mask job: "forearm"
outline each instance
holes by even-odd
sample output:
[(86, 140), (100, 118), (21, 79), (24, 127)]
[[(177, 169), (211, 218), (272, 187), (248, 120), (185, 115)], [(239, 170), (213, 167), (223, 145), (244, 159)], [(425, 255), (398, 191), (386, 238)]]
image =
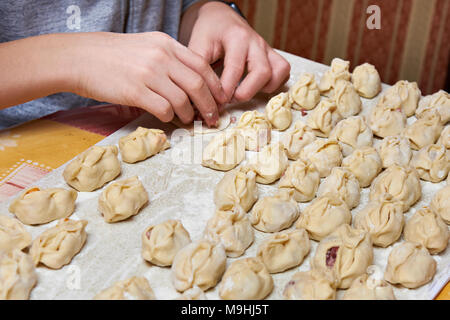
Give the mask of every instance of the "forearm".
[(179, 34), (179, 42), (186, 46), (188, 45), (191, 34), (196, 20), (197, 20), (198, 16), (200, 10), (203, 5), (211, 1), (205, 0), (201, 0), (189, 7), (183, 15), (181, 19)]

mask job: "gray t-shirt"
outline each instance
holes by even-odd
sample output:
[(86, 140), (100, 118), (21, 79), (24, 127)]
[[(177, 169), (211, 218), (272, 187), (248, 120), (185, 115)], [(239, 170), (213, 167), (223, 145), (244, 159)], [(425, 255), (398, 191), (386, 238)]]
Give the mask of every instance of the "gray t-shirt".
[[(81, 32), (107, 31), (121, 33), (132, 33), (154, 31), (162, 31), (177, 39), (181, 15), (187, 8), (198, 0), (57, 0), (17, 0), (13, 1), (0, 1), (0, 43), (38, 35), (52, 33)], [(60, 93), (8, 108), (0, 111), (0, 130), (9, 127), (34, 119), (39, 118), (57, 111), (99, 103), (70, 93)]]

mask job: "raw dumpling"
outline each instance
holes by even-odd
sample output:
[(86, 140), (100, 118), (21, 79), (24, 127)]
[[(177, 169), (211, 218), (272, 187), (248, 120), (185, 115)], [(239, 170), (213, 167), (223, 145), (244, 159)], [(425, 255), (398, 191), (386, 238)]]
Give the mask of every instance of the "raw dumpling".
[(263, 232), (277, 232), (284, 229), (289, 228), (298, 217), (300, 213), (297, 203), (293, 198), (293, 191), (282, 190), (279, 193), (273, 196), (268, 196), (261, 199), (257, 202), (250, 213), (250, 221), (255, 228)]
[(222, 299), (227, 300), (262, 300), (272, 292), (273, 288), (273, 280), (263, 262), (259, 258), (245, 258), (232, 262), (226, 271), (219, 286), (219, 294)]
[(36, 284), (37, 280), (37, 275), (35, 271), (35, 268), (31, 259), (28, 255), (17, 249), (6, 251), (0, 251), (0, 300), (24, 300), (28, 299), (31, 291)]
[(421, 92), (416, 82), (409, 82), (405, 80), (401, 80), (396, 82), (393, 86), (386, 90), (385, 94), (379, 99), (377, 106), (388, 106), (393, 109), (401, 109), (406, 116), (409, 117), (415, 114), (416, 109), (418, 105), (419, 100), (421, 96)]
[(337, 82), (335, 86), (334, 93), (334, 99), (336, 103), (338, 113), (344, 118), (345, 118), (359, 114), (361, 112), (362, 104), (360, 97), (351, 82), (342, 80)]
[(59, 219), (68, 217), (73, 213), (77, 196), (77, 192), (73, 190), (67, 190), (60, 188), (53, 188), (41, 190), (39, 187), (31, 187), (20, 194), (10, 205), (9, 210), (12, 213), (23, 223), (29, 225), (44, 224)]
[(290, 163), (286, 171), (280, 180), (278, 187), (283, 190), (284, 189), (291, 190), (294, 192), (293, 195), (295, 201), (300, 202), (308, 202), (314, 198), (320, 182), (320, 176), (318, 171), (314, 165), (308, 160), (300, 160)]
[(347, 205), (350, 210), (358, 206), (360, 201), (360, 194), (361, 190), (357, 179), (350, 170), (340, 167), (336, 167), (332, 169), (332, 170), (330, 175), (324, 179), (324, 180), (320, 185), (318, 191), (318, 196), (322, 196), (326, 194), (331, 194), (338, 198), (342, 199)]
[(57, 225), (45, 231), (37, 238), (33, 242), (30, 251), (30, 255), (35, 265), (41, 263), (52, 269), (59, 269), (63, 266), (70, 263), (74, 256), (79, 253), (85, 243), (87, 236), (85, 229), (88, 222), (85, 220), (78, 220), (60, 219)]
[(434, 144), (439, 137), (443, 128), (440, 122), (440, 116), (435, 112), (431, 112), (419, 119), (404, 129), (403, 135), (410, 140), (411, 148), (415, 150), (419, 150), (424, 147), (430, 144)]
[(334, 287), (334, 280), (329, 272), (326, 274), (313, 268), (312, 270), (304, 272), (299, 272), (295, 273), (287, 284), (283, 292), (284, 298), (288, 300), (335, 300), (336, 296), (336, 290)]
[(288, 93), (281, 93), (276, 96), (270, 99), (266, 107), (265, 112), (267, 120), (269, 120), (271, 124), (274, 129), (282, 131), (287, 129), (291, 125), (292, 121), (292, 110), (291, 112), (292, 101)]
[(256, 111), (248, 111), (243, 113), (236, 127), (245, 140), (245, 146), (246, 150), (254, 151), (258, 151), (264, 146), (270, 143), (271, 139), (271, 123), (267, 120), (263, 114), (255, 110)]
[(387, 168), (393, 165), (408, 166), (412, 157), (412, 151), (410, 146), (409, 139), (401, 136), (389, 136), (384, 138), (377, 148), (379, 154), (382, 161), (383, 168)]
[(249, 219), (244, 211), (239, 207), (234, 207), (233, 210), (227, 211), (222, 211), (218, 210), (212, 218), (208, 220), (204, 233), (205, 238), (213, 242), (221, 242), (225, 250), (228, 257), (238, 257), (244, 254), (245, 250), (251, 245), (254, 239), (254, 232)]
[(448, 185), (441, 189), (440, 189), (433, 198), (430, 205), (431, 208), (435, 213), (439, 214), (445, 223), (450, 224), (450, 184), (446, 184)]
[(337, 105), (333, 100), (324, 98), (326, 99), (321, 100), (315, 109), (308, 116), (306, 124), (312, 129), (316, 136), (321, 137), (328, 137), (331, 131), (335, 126), (342, 118), (338, 111)]
[(331, 63), (331, 67), (323, 75), (319, 84), (319, 87), (321, 94), (332, 98), (334, 94), (336, 83), (341, 80), (350, 81), (351, 77), (349, 70), (349, 65), (350, 65), (349, 61), (346, 61), (339, 58), (334, 58)]
[(67, 165), (63, 173), (63, 176), (66, 182), (72, 187), (79, 191), (88, 192), (98, 189), (108, 182), (116, 178), (121, 172), (120, 163), (117, 156), (118, 150), (116, 146), (94, 146), (81, 154), (77, 158)]
[(349, 288), (352, 282), (359, 276), (365, 273), (368, 266), (372, 264), (373, 258), (373, 250), (370, 236), (367, 232), (357, 229), (353, 229), (349, 224), (344, 224), (339, 227), (331, 234), (320, 242), (314, 257), (311, 262), (312, 268), (316, 268), (327, 272), (332, 271), (336, 278), (338, 284), (338, 288), (345, 289)]
[(378, 95), (382, 88), (381, 84), (381, 80), (378, 72), (374, 66), (368, 63), (365, 63), (354, 68), (351, 78), (353, 84), (359, 95), (365, 98), (371, 99)]
[(216, 135), (209, 143), (203, 151), (202, 164), (203, 166), (222, 171), (228, 171), (234, 168), (245, 159), (245, 140), (238, 130), (226, 130)]
[(0, 251), (9, 251), (15, 249), (22, 250), (30, 245), (32, 241), (31, 236), (24, 227), (18, 220), (0, 214)]
[(438, 214), (434, 213), (430, 208), (424, 207), (416, 212), (405, 224), (404, 235), (404, 239), (410, 242), (419, 243), (427, 249), (432, 254), (437, 254), (445, 250), (448, 244), (450, 234), (447, 226)]
[(372, 146), (373, 142), (373, 135), (371, 130), (366, 124), (364, 120), (361, 116), (352, 116), (337, 123), (337, 124), (333, 129), (330, 134), (330, 138), (338, 141), (341, 147), (342, 152), (344, 157), (350, 155), (355, 149), (364, 147), (368, 146)]
[(138, 127), (137, 129), (126, 136), (119, 139), (119, 147), (123, 162), (132, 163), (144, 160), (170, 147), (170, 143), (167, 141), (167, 137), (163, 131), (158, 129), (149, 129), (142, 127)]
[(175, 255), (183, 248), (191, 242), (190, 235), (179, 220), (168, 220), (164, 222), (156, 225), (149, 226), (142, 234), (142, 257), (153, 264), (160, 266), (168, 266), (172, 265)]
[(295, 225), (296, 228), (304, 228), (308, 233), (310, 238), (313, 240), (319, 241), (326, 237), (334, 231), (340, 226), (344, 224), (350, 224), (352, 217), (350, 210), (344, 201), (332, 195), (328, 195), (321, 196), (313, 200), (303, 211)]
[(450, 169), (450, 153), (444, 146), (435, 144), (431, 144), (422, 148), (419, 152), (415, 154), (411, 162), (411, 164), (417, 171), (421, 179), (432, 182), (437, 183), (446, 179)]
[(369, 186), (372, 182), (374, 178), (378, 175), (382, 168), (382, 162), (376, 150), (372, 147), (362, 147), (364, 148), (357, 149), (351, 154), (343, 159), (342, 163), (342, 167), (350, 170), (359, 181), (360, 187), (364, 188)]
[(405, 212), (420, 199), (422, 194), (419, 176), (416, 170), (410, 167), (402, 167), (397, 165), (393, 165), (381, 173), (372, 183), (370, 191), (370, 200), (378, 200), (383, 198), (385, 193), (391, 194), (393, 201), (403, 201), (403, 211)]
[(127, 179), (113, 182), (107, 186), (100, 196), (98, 202), (98, 207), (103, 216), (105, 221), (109, 223), (121, 221), (137, 214), (140, 210), (148, 201), (148, 196), (147, 192), (137, 176)]
[(262, 151), (258, 153), (252, 158), (251, 158), (249, 163), (250, 167), (256, 174), (256, 182), (263, 184), (270, 184), (279, 179), (288, 166), (288, 159), (285, 151), (283, 145), (279, 142), (271, 145), (266, 146)]
[(393, 284), (400, 284), (405, 287), (412, 289), (417, 288), (431, 281), (436, 271), (436, 262), (425, 248), (421, 244), (409, 242), (403, 242), (394, 247), (389, 256), (384, 276), (385, 280)]
[(307, 232), (303, 229), (292, 230), (288, 230), (277, 233), (266, 239), (259, 245), (256, 256), (264, 263), (270, 273), (279, 273), (301, 264), (310, 250), (310, 241)]
[(386, 247), (392, 244), (400, 238), (404, 226), (403, 203), (399, 201), (393, 201), (391, 195), (385, 194), (381, 199), (374, 201), (370, 201), (365, 208), (364, 208), (356, 214), (354, 224), (355, 228), (361, 229), (366, 231), (370, 234), (373, 244), (380, 247)]
[(439, 139), (438, 140), (437, 144), (443, 145), (446, 149), (450, 149), (450, 125), (447, 125), (442, 131)]
[(368, 274), (364, 274), (354, 280), (349, 289), (345, 291), (343, 299), (346, 300), (394, 300), (396, 299), (392, 288), (387, 282), (382, 279), (375, 279), (371, 277)]
[(180, 295), (176, 300), (207, 300), (207, 299), (203, 291), (199, 287), (195, 286), (192, 288), (187, 290)]
[(175, 256), (172, 266), (172, 281), (176, 290), (183, 292), (195, 286), (197, 286), (204, 291), (215, 286), (222, 276), (226, 267), (226, 253), (222, 244), (218, 242), (214, 243), (207, 240), (199, 240), (188, 245), (181, 249)]
[(432, 110), (436, 110), (439, 114), (441, 118), (441, 123), (444, 124), (450, 121), (450, 95), (446, 92), (443, 89), (433, 94), (423, 97), (419, 102), (418, 109), (416, 110), (416, 114), (417, 118), (421, 118), (425, 115)]
[(104, 290), (95, 296), (93, 300), (155, 300), (155, 296), (153, 291), (149, 284), (148, 280), (143, 277), (132, 277), (132, 278), (125, 280), (117, 282), (110, 287)]
[(282, 138), (282, 142), (286, 151), (288, 158), (292, 160), (298, 160), (300, 156), (300, 153), (303, 147), (314, 141), (317, 138), (311, 128), (307, 126), (304, 122), (298, 120), (294, 125), (294, 129), (290, 132), (284, 134)]
[(295, 84), (291, 87), (289, 92), (294, 102), (293, 107), (295, 109), (301, 109), (310, 110), (316, 107), (320, 100), (320, 91), (316, 83), (314, 74), (310, 73), (303, 73)]
[(336, 167), (341, 165), (342, 159), (342, 155), (340, 146), (336, 140), (328, 139), (317, 139), (302, 149), (300, 156), (301, 159), (305, 161), (309, 160), (314, 164), (319, 172), (320, 177), (324, 177), (328, 176), (331, 172), (332, 168)]
[(402, 132), (406, 125), (406, 117), (404, 113), (399, 109), (393, 109), (388, 106), (375, 106), (372, 110), (369, 116), (368, 122), (369, 126), (374, 134), (379, 137), (383, 138), (389, 136), (398, 135)]

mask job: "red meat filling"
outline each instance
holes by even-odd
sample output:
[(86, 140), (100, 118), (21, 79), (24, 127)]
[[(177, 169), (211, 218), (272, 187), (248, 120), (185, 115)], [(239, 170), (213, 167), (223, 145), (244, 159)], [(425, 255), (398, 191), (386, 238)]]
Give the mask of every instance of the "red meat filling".
[(326, 256), (326, 263), (327, 267), (333, 267), (336, 261), (337, 253), (339, 247), (332, 247), (327, 251)]

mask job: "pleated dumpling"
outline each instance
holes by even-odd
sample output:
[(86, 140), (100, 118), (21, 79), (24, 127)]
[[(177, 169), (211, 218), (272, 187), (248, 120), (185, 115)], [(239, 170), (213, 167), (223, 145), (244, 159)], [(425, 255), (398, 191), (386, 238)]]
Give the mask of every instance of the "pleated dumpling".
[(367, 125), (364, 120), (361, 116), (352, 116), (338, 122), (331, 132), (329, 138), (338, 141), (341, 147), (342, 152), (343, 156), (347, 156), (351, 154), (355, 149), (364, 147), (368, 146), (372, 146), (373, 142), (373, 134), (371, 130)]
[(136, 175), (128, 179), (113, 182), (106, 187), (101, 194), (98, 201), (98, 207), (103, 216), (104, 220), (109, 223), (121, 221), (137, 214), (140, 210), (148, 201), (148, 194), (143, 185)]
[(430, 204), (430, 208), (436, 213), (440, 215), (440, 216), (446, 224), (450, 224), (450, 184), (446, 184), (448, 185), (438, 191), (433, 198)]
[(374, 65), (368, 63), (364, 63), (354, 68), (351, 78), (353, 84), (359, 95), (365, 98), (371, 99), (378, 95), (382, 88), (380, 76)]
[(300, 202), (308, 202), (314, 198), (320, 182), (320, 175), (316, 167), (308, 160), (300, 160), (290, 163), (286, 171), (280, 180), (278, 187), (282, 190), (284, 189), (293, 191), (293, 196), (295, 201)]
[(444, 146), (435, 144), (431, 144), (426, 146), (419, 150), (419, 152), (415, 154), (411, 162), (411, 164), (417, 171), (421, 179), (424, 180), (436, 183), (440, 182), (446, 179), (450, 169), (450, 152)]
[(417, 288), (431, 281), (435, 274), (437, 263), (425, 248), (420, 243), (402, 242), (394, 247), (388, 258), (387, 265), (384, 276), (385, 280), (393, 284), (398, 284), (411, 289)]
[(450, 236), (450, 233), (447, 226), (438, 214), (434, 212), (428, 207), (424, 207), (416, 212), (405, 224), (404, 235), (405, 240), (410, 242), (419, 243), (427, 249), (432, 254), (437, 254), (445, 250), (447, 247)]
[(291, 125), (292, 121), (292, 113), (291, 108), (292, 104), (292, 100), (289, 93), (281, 93), (270, 99), (265, 109), (265, 113), (266, 117), (270, 122), (274, 129), (282, 131), (287, 129)]
[(362, 108), (362, 103), (359, 95), (351, 82), (342, 80), (337, 82), (335, 86), (334, 93), (334, 99), (336, 103), (338, 113), (344, 118), (356, 115), (360, 113)]
[(392, 286), (382, 279), (377, 279), (373, 278), (367, 274), (364, 274), (359, 277), (355, 279), (349, 288), (345, 292), (343, 299), (346, 300), (394, 300), (396, 299), (393, 291)]
[(388, 136), (383, 139), (381, 143), (377, 146), (377, 150), (380, 156), (382, 163), (383, 168), (387, 168), (393, 165), (408, 166), (412, 157), (412, 151), (410, 145), (409, 139), (402, 136)]
[(358, 206), (360, 201), (360, 195), (361, 191), (359, 183), (357, 179), (350, 170), (340, 167), (336, 167), (332, 169), (332, 170), (330, 175), (326, 177), (320, 185), (318, 189), (318, 196), (322, 196), (326, 194), (331, 194), (338, 198), (342, 199), (347, 205), (350, 210)]
[(331, 63), (331, 67), (324, 74), (320, 80), (319, 87), (321, 94), (331, 98), (334, 96), (336, 83), (341, 80), (351, 81), (351, 75), (349, 71), (350, 62), (343, 60), (339, 58), (334, 58)]
[(439, 114), (441, 119), (441, 123), (444, 124), (450, 121), (450, 95), (443, 90), (439, 90), (439, 91), (431, 95), (427, 95), (420, 100), (416, 113), (417, 118), (422, 118), (428, 113), (433, 110), (437, 111)]
[(368, 123), (374, 135), (383, 138), (389, 136), (397, 135), (401, 134), (406, 125), (406, 117), (401, 109), (394, 109), (389, 106), (382, 105), (374, 107), (369, 115), (368, 119)]
[(336, 296), (335, 280), (330, 272), (326, 273), (314, 269), (304, 272), (298, 272), (294, 274), (289, 282), (287, 283), (283, 292), (283, 297), (287, 300), (335, 300)]
[(337, 105), (333, 100), (329, 99), (322, 99), (319, 103), (315, 109), (308, 116), (306, 124), (312, 129), (316, 136), (321, 137), (328, 137), (331, 131), (335, 126), (342, 118), (338, 111)]
[(205, 239), (190, 243), (179, 251), (176, 255), (172, 264), (171, 273), (173, 283), (176, 290), (183, 292), (195, 286), (197, 286), (204, 291), (215, 286), (221, 278), (226, 268), (226, 253), (223, 245), (219, 242), (212, 242)]
[(300, 265), (309, 252), (310, 250), (310, 241), (307, 232), (303, 229), (296, 229), (292, 230), (288, 230), (273, 234), (273, 235), (266, 239), (259, 245), (256, 256), (265, 264), (270, 274), (271, 273), (279, 273), (294, 267)]
[(229, 172), (225, 173), (224, 177), (218, 183), (214, 191), (214, 202), (218, 210), (229, 210), (238, 205), (247, 213), (258, 199), (258, 190), (256, 184), (256, 173), (246, 166), (241, 166)]
[(310, 127), (306, 125), (303, 121), (298, 120), (294, 125), (293, 130), (284, 134), (282, 138), (282, 142), (286, 151), (288, 158), (292, 160), (299, 160), (301, 150), (307, 145), (312, 142), (317, 138), (314, 133)]
[(144, 160), (170, 147), (170, 143), (167, 141), (167, 137), (163, 131), (158, 129), (150, 129), (142, 127), (138, 127), (137, 129), (126, 136), (119, 139), (119, 147), (123, 162), (132, 163)]
[(411, 149), (418, 150), (430, 144), (434, 144), (439, 137), (443, 128), (440, 122), (440, 118), (439, 114), (435, 111), (428, 113), (421, 118), (417, 120), (413, 123), (405, 128), (403, 135), (410, 140)]
[(238, 130), (226, 130), (216, 135), (209, 143), (203, 151), (202, 162), (203, 166), (222, 171), (228, 171), (234, 168), (245, 159), (245, 140)]
[(58, 188), (41, 189), (38, 187), (31, 187), (24, 191), (16, 198), (12, 202), (8, 210), (15, 215), (23, 224), (32, 225), (42, 224), (59, 219), (69, 217), (73, 212), (75, 208), (75, 202), (77, 198), (77, 192), (73, 190), (69, 190)]
[(219, 286), (219, 296), (225, 300), (261, 300), (268, 296), (273, 291), (273, 279), (262, 261), (258, 258), (252, 257), (237, 260), (231, 263), (225, 273)]
[(271, 139), (271, 130), (272, 126), (270, 122), (265, 118), (265, 115), (255, 110), (251, 111), (244, 112), (238, 122), (236, 127), (245, 140), (245, 144), (246, 150), (254, 151), (258, 151), (264, 146), (270, 143)]
[(369, 186), (372, 182), (374, 178), (378, 175), (382, 168), (382, 162), (376, 150), (372, 147), (362, 147), (364, 148), (356, 149), (353, 153), (346, 157), (342, 161), (342, 167), (350, 170), (355, 176), (358, 179), (360, 186), (364, 188)]
[(393, 86), (386, 90), (385, 94), (379, 99), (377, 106), (388, 106), (396, 109), (398, 108), (402, 110), (404, 114), (408, 117), (414, 115), (418, 105), (419, 100), (421, 96), (421, 92), (416, 82), (409, 82), (405, 80), (401, 80), (396, 82)]
[(315, 79), (315, 75), (311, 73), (303, 73), (299, 78), (295, 84), (291, 87), (289, 93), (292, 98), (294, 103), (292, 107), (295, 109), (299, 110), (301, 109), (310, 110), (316, 107), (320, 100), (320, 91), (318, 87)]
[(63, 176), (66, 182), (72, 187), (79, 191), (88, 192), (98, 189), (108, 182), (116, 178), (120, 174), (121, 170), (120, 163), (117, 156), (118, 150), (116, 146), (94, 146), (81, 154), (77, 158), (67, 165), (63, 173)]
[(85, 243), (87, 236), (85, 229), (88, 222), (85, 220), (77, 220), (61, 219), (57, 225), (45, 231), (33, 241), (30, 251), (30, 255), (35, 265), (41, 263), (52, 269), (59, 269), (63, 266), (70, 263), (74, 256), (79, 253)]
[(4, 215), (0, 215), (0, 251), (7, 251), (15, 249), (22, 250), (30, 245), (32, 240), (31, 236), (22, 224), (16, 219), (8, 217)]
[(340, 146), (336, 140), (328, 139), (318, 139), (303, 148), (300, 155), (300, 159), (306, 161), (308, 160), (314, 164), (319, 172), (320, 177), (324, 177), (328, 176), (331, 172), (332, 168), (336, 167), (341, 165), (342, 159), (342, 155)]
[(336, 278), (338, 288), (345, 289), (349, 288), (352, 282), (358, 277), (366, 272), (368, 266), (372, 264), (373, 258), (373, 251), (371, 239), (369, 234), (362, 230), (354, 229), (349, 224), (343, 224), (326, 238), (321, 241), (311, 262), (311, 267), (323, 270), (323, 272), (333, 272)]
[(154, 300), (156, 299), (153, 291), (147, 279), (143, 277), (132, 277), (126, 280), (120, 281), (115, 283), (110, 287), (102, 291), (94, 297), (94, 300)]
[(203, 291), (199, 287), (195, 286), (193, 288), (189, 289), (184, 292), (178, 297), (177, 296), (176, 300), (207, 300), (207, 299)]
[(450, 149), (450, 125), (446, 125), (448, 126), (445, 126), (441, 133), (439, 138), (437, 144), (443, 145), (446, 149)]
[(191, 242), (190, 235), (179, 220), (174, 220), (170, 219), (159, 224), (148, 226), (142, 234), (142, 257), (153, 264), (160, 266), (168, 266), (172, 265), (175, 255), (183, 248)]
[(254, 157), (250, 159), (249, 164), (250, 168), (256, 173), (256, 182), (263, 184), (270, 184), (278, 180), (286, 169), (288, 165), (288, 159), (285, 151), (283, 145), (279, 142), (266, 146), (261, 152), (257, 153)]

